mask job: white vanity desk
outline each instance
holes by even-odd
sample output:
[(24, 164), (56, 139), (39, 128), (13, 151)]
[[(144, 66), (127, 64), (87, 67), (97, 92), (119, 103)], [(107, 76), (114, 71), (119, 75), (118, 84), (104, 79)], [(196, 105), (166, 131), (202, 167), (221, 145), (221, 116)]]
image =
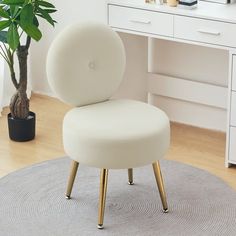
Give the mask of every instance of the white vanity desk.
[[(149, 62), (147, 79), (149, 100), (152, 94), (160, 95), (215, 107), (227, 109), (228, 113), (227, 132), (226, 161), (226, 166), (232, 164), (236, 164), (236, 4), (231, 4), (227, 5), (205, 2), (199, 2), (198, 8), (192, 10), (184, 9), (162, 5), (144, 4), (145, 0), (107, 0), (108, 24), (116, 31), (145, 36), (148, 37), (148, 58)], [(168, 40), (223, 49), (229, 51), (229, 73), (228, 84), (228, 88), (214, 85), (186, 80), (179, 78), (175, 78), (159, 74), (152, 73), (152, 43), (155, 38)]]

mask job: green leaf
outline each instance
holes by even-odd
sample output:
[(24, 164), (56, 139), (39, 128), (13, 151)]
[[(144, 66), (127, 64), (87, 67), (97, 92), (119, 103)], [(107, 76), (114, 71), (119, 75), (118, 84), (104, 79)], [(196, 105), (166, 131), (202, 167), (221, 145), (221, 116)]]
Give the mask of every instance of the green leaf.
[(27, 35), (31, 37), (37, 41), (41, 40), (42, 34), (38, 28), (37, 25), (37, 21), (36, 23), (34, 18), (35, 18), (33, 10), (33, 6), (30, 4), (26, 4), (22, 9), (20, 16), (20, 23), (19, 21), (20, 26)]
[(35, 26), (39, 27), (39, 22), (36, 16), (34, 16), (33, 23)]
[(54, 26), (54, 24), (53, 20), (49, 14), (44, 10), (40, 8), (38, 8), (38, 12), (42, 14), (38, 14), (39, 16), (46, 20), (53, 26)]
[(54, 9), (44, 9), (47, 13), (52, 14), (50, 13), (54, 13), (58, 10)]
[(12, 50), (14, 50), (18, 47), (19, 43), (19, 36), (16, 25), (14, 24), (15, 23), (11, 24), (8, 30), (7, 36), (7, 40), (9, 45)]
[(46, 1), (37, 1), (37, 4), (41, 6), (43, 6), (49, 8), (54, 8), (56, 7), (52, 4)]
[(22, 25), (28, 25), (33, 23), (34, 14), (33, 10), (33, 6), (30, 4), (28, 4), (24, 6), (21, 11), (20, 16), (20, 21)]
[(7, 31), (0, 31), (0, 41), (4, 43), (7, 43)]
[(4, 21), (0, 21), (0, 31), (10, 26), (11, 22), (10, 20), (2, 20)]
[(15, 17), (18, 12), (19, 8), (19, 6), (11, 5), (10, 8), (10, 13), (13, 18)]
[(33, 38), (34, 40), (39, 41), (41, 39), (42, 35), (41, 31), (38, 28), (38, 27), (33, 24), (29, 25), (22, 25), (20, 21), (20, 27), (25, 31), (27, 35)]
[(13, 5), (21, 5), (25, 3), (25, 0), (4, 0), (0, 3), (4, 4)]
[(2, 8), (4, 7), (0, 6), (0, 16), (4, 18), (8, 18), (9, 20), (10, 17), (7, 11)]

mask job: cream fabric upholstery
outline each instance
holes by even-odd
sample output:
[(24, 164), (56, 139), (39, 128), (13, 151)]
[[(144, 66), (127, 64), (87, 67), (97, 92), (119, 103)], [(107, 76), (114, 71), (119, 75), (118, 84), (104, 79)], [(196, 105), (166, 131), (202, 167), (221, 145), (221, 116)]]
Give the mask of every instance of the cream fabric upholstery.
[(110, 98), (121, 82), (125, 67), (125, 51), (120, 37), (112, 29), (105, 25), (89, 23), (81, 25), (73, 25), (64, 30), (54, 41), (49, 51), (47, 61), (47, 73), (50, 85), (60, 99), (70, 104), (77, 106), (66, 114), (63, 124), (63, 142), (66, 153), (73, 159), (78, 162), (91, 166), (108, 169), (131, 168), (153, 163), (164, 156), (169, 146), (170, 133), (169, 120), (165, 113), (156, 107), (141, 102), (129, 100), (107, 100)]
[(170, 133), (169, 122), (168, 118), (163, 111), (153, 106), (141, 102), (129, 100), (111, 100), (109, 101), (73, 109), (66, 114), (63, 125), (63, 140), (65, 151), (70, 157), (76, 161), (87, 165), (101, 168), (112, 169), (129, 168), (141, 166), (153, 163), (164, 156), (169, 146)]
[(49, 84), (56, 95), (63, 101), (72, 105), (77, 106), (92, 104), (98, 102), (104, 101), (110, 98), (118, 87), (122, 79), (125, 67), (125, 52), (124, 47), (120, 38), (110, 27), (95, 23), (86, 23), (84, 24), (78, 24), (69, 26), (60, 34), (57, 37), (50, 48), (47, 59), (47, 72)]

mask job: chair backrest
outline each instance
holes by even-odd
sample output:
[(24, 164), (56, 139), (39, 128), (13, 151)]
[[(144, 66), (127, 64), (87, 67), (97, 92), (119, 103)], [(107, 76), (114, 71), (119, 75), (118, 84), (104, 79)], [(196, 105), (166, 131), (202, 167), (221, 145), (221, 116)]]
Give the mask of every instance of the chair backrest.
[(49, 50), (47, 58), (47, 75), (49, 83), (53, 91), (62, 101), (75, 106), (82, 106), (104, 101), (109, 99), (118, 88), (122, 80), (125, 68), (126, 59), (125, 58), (125, 49), (119, 35), (108, 26), (96, 23), (86, 23), (82, 24), (77, 24), (69, 26), (60, 33), (53, 42)]

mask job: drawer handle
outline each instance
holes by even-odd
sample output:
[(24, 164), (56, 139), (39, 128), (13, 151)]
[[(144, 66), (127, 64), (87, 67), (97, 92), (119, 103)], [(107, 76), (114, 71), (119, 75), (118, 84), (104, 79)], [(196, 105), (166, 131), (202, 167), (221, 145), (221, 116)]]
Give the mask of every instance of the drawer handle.
[(201, 29), (197, 31), (200, 33), (207, 34), (218, 36), (222, 33), (218, 31), (204, 30)]
[(134, 19), (130, 20), (130, 22), (142, 24), (147, 24), (145, 25), (151, 24), (151, 21), (149, 20), (139, 20)]

